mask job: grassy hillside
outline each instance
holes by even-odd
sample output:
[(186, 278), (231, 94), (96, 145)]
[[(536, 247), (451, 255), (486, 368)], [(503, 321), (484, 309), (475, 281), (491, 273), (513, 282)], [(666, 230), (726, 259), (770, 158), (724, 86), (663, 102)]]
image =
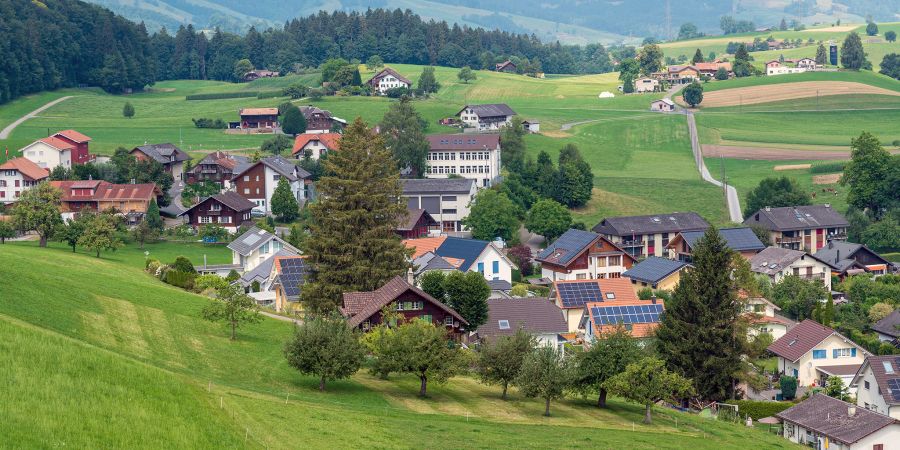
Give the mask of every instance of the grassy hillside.
[(7, 419), (0, 430), (12, 447), (101, 446), (140, 448), (180, 447), (321, 448), (360, 446), (418, 448), (566, 447), (571, 448), (745, 448), (752, 443), (770, 448), (788, 447), (787, 441), (760, 430), (722, 423), (659, 408), (653, 426), (641, 426), (642, 408), (613, 399), (610, 410), (597, 410), (590, 400), (572, 399), (554, 405), (554, 417), (540, 418), (542, 402), (524, 399), (514, 390), (510, 402), (500, 401), (498, 389), (481, 386), (467, 377), (457, 377), (444, 386), (431, 386), (428, 399), (415, 398), (417, 379), (398, 375), (382, 381), (363, 372), (348, 381), (331, 383), (327, 393), (316, 392), (316, 380), (296, 374), (281, 357), (281, 348), (291, 331), (291, 324), (269, 319), (240, 331), (238, 341), (230, 342), (224, 327), (201, 320), (198, 313), (207, 300), (165, 285), (137, 269), (118, 262), (69, 253), (63, 249), (38, 249), (33, 242), (0, 245), (0, 257), (6, 264), (4, 275), (17, 282), (0, 284), (0, 347), (8, 357), (0, 372), (0, 382), (6, 385), (26, 385), (0, 406)]

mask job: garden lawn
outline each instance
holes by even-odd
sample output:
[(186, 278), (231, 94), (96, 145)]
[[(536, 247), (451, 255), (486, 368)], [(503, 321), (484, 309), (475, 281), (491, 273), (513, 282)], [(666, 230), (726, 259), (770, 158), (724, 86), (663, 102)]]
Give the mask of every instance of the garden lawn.
[[(143, 250), (135, 243), (129, 243), (113, 252), (107, 251), (101, 252), (101, 259), (124, 264), (131, 267), (144, 268), (147, 257), (158, 260), (164, 263), (173, 263), (178, 256), (184, 256), (197, 266), (202, 266), (205, 254), (207, 264), (230, 264), (232, 260), (232, 253), (225, 244), (205, 244), (198, 242), (183, 242), (161, 241), (157, 243), (145, 243)], [(71, 253), (71, 247), (62, 242), (52, 241), (48, 245), (52, 249)], [(37, 247), (38, 243), (34, 241), (17, 241), (9, 243), (16, 246)], [(76, 247), (76, 253), (94, 257), (95, 253), (80, 247)]]
[[(3, 275), (16, 282), (0, 284), (0, 338), (6, 358), (0, 377), (4, 385), (26, 386), (0, 406), (14, 412), (0, 428), (16, 428), (3, 434), (11, 447), (42, 447), (58, 445), (64, 432), (70, 431), (66, 446), (165, 447), (331, 448), (357, 446), (403, 448), (495, 448), (499, 447), (634, 448), (789, 448), (789, 442), (763, 431), (656, 408), (654, 426), (641, 425), (642, 408), (613, 399), (610, 410), (596, 410), (591, 399), (573, 399), (553, 404), (554, 417), (541, 418), (542, 401), (522, 399), (514, 389), (511, 401), (500, 401), (498, 388), (481, 386), (465, 376), (453, 379), (445, 385), (429, 385), (430, 398), (416, 398), (417, 380), (410, 376), (392, 376), (387, 381), (362, 373), (347, 381), (328, 383), (328, 392), (318, 393), (316, 379), (299, 375), (285, 363), (280, 349), (291, 332), (291, 324), (271, 319), (240, 329), (237, 341), (229, 341), (226, 326), (200, 320), (200, 310), (209, 300), (163, 284), (129, 264), (26, 245), (0, 245), (0, 257), (6, 264)], [(218, 439), (210, 445), (205, 440), (210, 435)]]

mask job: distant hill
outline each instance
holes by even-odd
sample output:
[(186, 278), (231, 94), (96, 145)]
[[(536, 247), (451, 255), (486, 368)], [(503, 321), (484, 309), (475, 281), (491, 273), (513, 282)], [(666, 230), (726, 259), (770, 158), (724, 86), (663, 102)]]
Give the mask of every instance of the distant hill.
[(841, 21), (863, 22), (868, 15), (877, 21), (895, 21), (900, 19), (900, 0), (682, 0), (670, 2), (670, 20), (666, 22), (666, 0), (561, 0), (554, 2), (541, 0), (394, 0), (88, 0), (102, 5), (133, 20), (144, 21), (151, 30), (161, 27), (176, 28), (181, 24), (193, 23), (198, 28), (220, 27), (227, 31), (243, 31), (251, 25), (259, 27), (277, 26), (294, 17), (313, 14), (320, 10), (364, 10), (368, 8), (409, 9), (425, 18), (512, 32), (533, 34), (545, 41), (559, 40), (564, 43), (612, 42), (634, 42), (648, 36), (663, 38), (675, 37), (681, 24), (691, 21), (704, 33), (719, 33), (719, 19), (725, 15), (754, 22), (758, 27), (777, 25), (784, 17), (787, 21), (796, 20), (808, 24)]

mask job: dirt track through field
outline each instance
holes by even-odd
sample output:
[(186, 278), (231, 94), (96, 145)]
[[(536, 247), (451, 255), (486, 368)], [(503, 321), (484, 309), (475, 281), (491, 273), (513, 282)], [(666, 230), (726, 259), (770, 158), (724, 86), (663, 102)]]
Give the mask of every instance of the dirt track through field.
[[(803, 150), (772, 147), (740, 146), (704, 144), (702, 148), (704, 157), (719, 157), (752, 160), (786, 161), (795, 160), (850, 160), (850, 150)], [(899, 150), (891, 150), (891, 154), (900, 154)]]
[[(704, 94), (702, 106), (706, 108), (757, 104), (804, 98), (852, 94), (875, 94), (900, 96), (900, 92), (890, 90), (861, 83), (832, 81), (812, 81), (808, 82), (792, 82), (770, 85), (764, 85), (730, 89), (709, 92)], [(780, 75), (787, 78), (792, 75)]]

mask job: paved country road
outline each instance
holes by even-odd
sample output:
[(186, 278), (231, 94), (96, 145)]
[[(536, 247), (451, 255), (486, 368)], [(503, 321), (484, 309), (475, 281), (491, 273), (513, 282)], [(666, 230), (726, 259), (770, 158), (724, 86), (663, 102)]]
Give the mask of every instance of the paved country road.
[(28, 119), (36, 117), (37, 114), (65, 100), (72, 98), (72, 96), (65, 96), (50, 102), (25, 115), (13, 122), (2, 130), (0, 133), (0, 139), (8, 139), (12, 131), (19, 125)]

